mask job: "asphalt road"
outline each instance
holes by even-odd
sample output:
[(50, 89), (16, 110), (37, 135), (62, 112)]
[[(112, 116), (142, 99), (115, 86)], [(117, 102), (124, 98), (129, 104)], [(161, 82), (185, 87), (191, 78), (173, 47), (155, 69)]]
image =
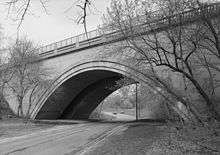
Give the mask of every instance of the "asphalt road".
[(133, 121), (137, 118), (136, 117), (124, 114), (111, 112), (107, 112), (103, 111), (102, 113), (105, 115), (111, 116), (112, 118), (112, 120), (119, 121)]
[(90, 149), (95, 146), (102, 141), (107, 137), (120, 131), (125, 129), (127, 127), (123, 124), (115, 123), (83, 123), (81, 124), (65, 125), (61, 125), (45, 130), (36, 132), (18, 137), (14, 137), (5, 139), (0, 139), (0, 155), (49, 155), (76, 154), (81, 155), (85, 153)]

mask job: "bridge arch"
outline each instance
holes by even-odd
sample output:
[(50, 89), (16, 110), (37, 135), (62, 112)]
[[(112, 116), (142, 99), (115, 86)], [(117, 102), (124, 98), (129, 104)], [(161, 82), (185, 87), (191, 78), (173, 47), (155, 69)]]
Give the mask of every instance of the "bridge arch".
[(149, 82), (144, 74), (136, 69), (128, 65), (112, 61), (101, 60), (97, 61), (87, 61), (76, 64), (70, 67), (54, 80), (50, 87), (46, 90), (42, 94), (39, 98), (38, 103), (33, 110), (31, 116), (32, 119), (56, 119), (60, 118), (65, 119), (83, 119), (88, 118), (90, 114), (98, 105), (103, 99), (113, 92), (120, 88), (110, 89), (107, 87), (114, 85), (116, 81), (125, 76), (134, 80), (133, 82), (140, 82), (144, 83), (148, 85), (148, 81)]

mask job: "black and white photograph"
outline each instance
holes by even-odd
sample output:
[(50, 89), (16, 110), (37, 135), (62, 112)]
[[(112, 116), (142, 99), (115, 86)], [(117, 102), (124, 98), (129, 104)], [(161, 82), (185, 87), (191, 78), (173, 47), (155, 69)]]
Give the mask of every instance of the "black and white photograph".
[(0, 155), (220, 155), (220, 0), (0, 0)]

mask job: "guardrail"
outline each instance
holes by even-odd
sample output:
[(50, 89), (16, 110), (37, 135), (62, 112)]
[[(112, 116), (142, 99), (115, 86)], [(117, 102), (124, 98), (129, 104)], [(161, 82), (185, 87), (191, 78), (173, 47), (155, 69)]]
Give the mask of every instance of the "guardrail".
[[(72, 48), (79, 48), (80, 46), (80, 42), (84, 42), (83, 45), (87, 44), (89, 45), (92, 39), (97, 38), (109, 36), (113, 35), (113, 36), (118, 32), (111, 32), (104, 35), (103, 34), (100, 30), (101, 29), (95, 29), (97, 30), (89, 31), (87, 34), (85, 33), (72, 37), (53, 43), (40, 48), (39, 52), (40, 55), (51, 54), (54, 52), (52, 51), (56, 51), (62, 48), (63, 47), (70, 46), (71, 44)], [(220, 13), (217, 11), (220, 11), (220, 3), (215, 3), (213, 4), (204, 6), (199, 8), (186, 11), (180, 14), (178, 14), (168, 17), (157, 17), (159, 16), (155, 14), (155, 19), (152, 21), (145, 23), (146, 26), (155, 26), (155, 27), (166, 24), (171, 21), (177, 21), (178, 18), (182, 18), (182, 21), (185, 21), (190, 19), (194, 19), (200, 16), (205, 14), (207, 15), (215, 13)]]

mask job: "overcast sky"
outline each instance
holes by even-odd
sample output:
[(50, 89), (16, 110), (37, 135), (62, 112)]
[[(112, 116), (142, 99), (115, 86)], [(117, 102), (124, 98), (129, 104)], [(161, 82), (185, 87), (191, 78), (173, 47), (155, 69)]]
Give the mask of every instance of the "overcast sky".
[[(47, 11), (49, 12), (49, 16), (45, 13), (38, 0), (32, 0), (31, 6), (29, 9), (32, 11), (25, 18), (25, 19), (20, 30), (20, 35), (26, 35), (30, 39), (40, 44), (44, 44), (45, 45), (57, 41), (79, 34), (84, 33), (83, 25), (78, 25), (72, 20), (77, 18), (77, 13), (79, 10), (73, 2), (75, 0), (50, 0), (47, 4)], [(3, 32), (7, 37), (16, 38), (16, 31), (18, 24), (13, 20), (16, 14), (11, 13), (9, 17), (7, 15), (7, 7), (5, 4), (5, 0), (1, 0), (0, 5), (0, 23), (3, 28)], [(87, 23), (88, 30), (96, 29), (98, 25), (102, 23), (101, 18), (107, 7), (110, 3), (110, 0), (95, 0), (92, 7), (92, 12), (88, 17)], [(73, 7), (68, 11), (67, 11), (72, 5)]]

